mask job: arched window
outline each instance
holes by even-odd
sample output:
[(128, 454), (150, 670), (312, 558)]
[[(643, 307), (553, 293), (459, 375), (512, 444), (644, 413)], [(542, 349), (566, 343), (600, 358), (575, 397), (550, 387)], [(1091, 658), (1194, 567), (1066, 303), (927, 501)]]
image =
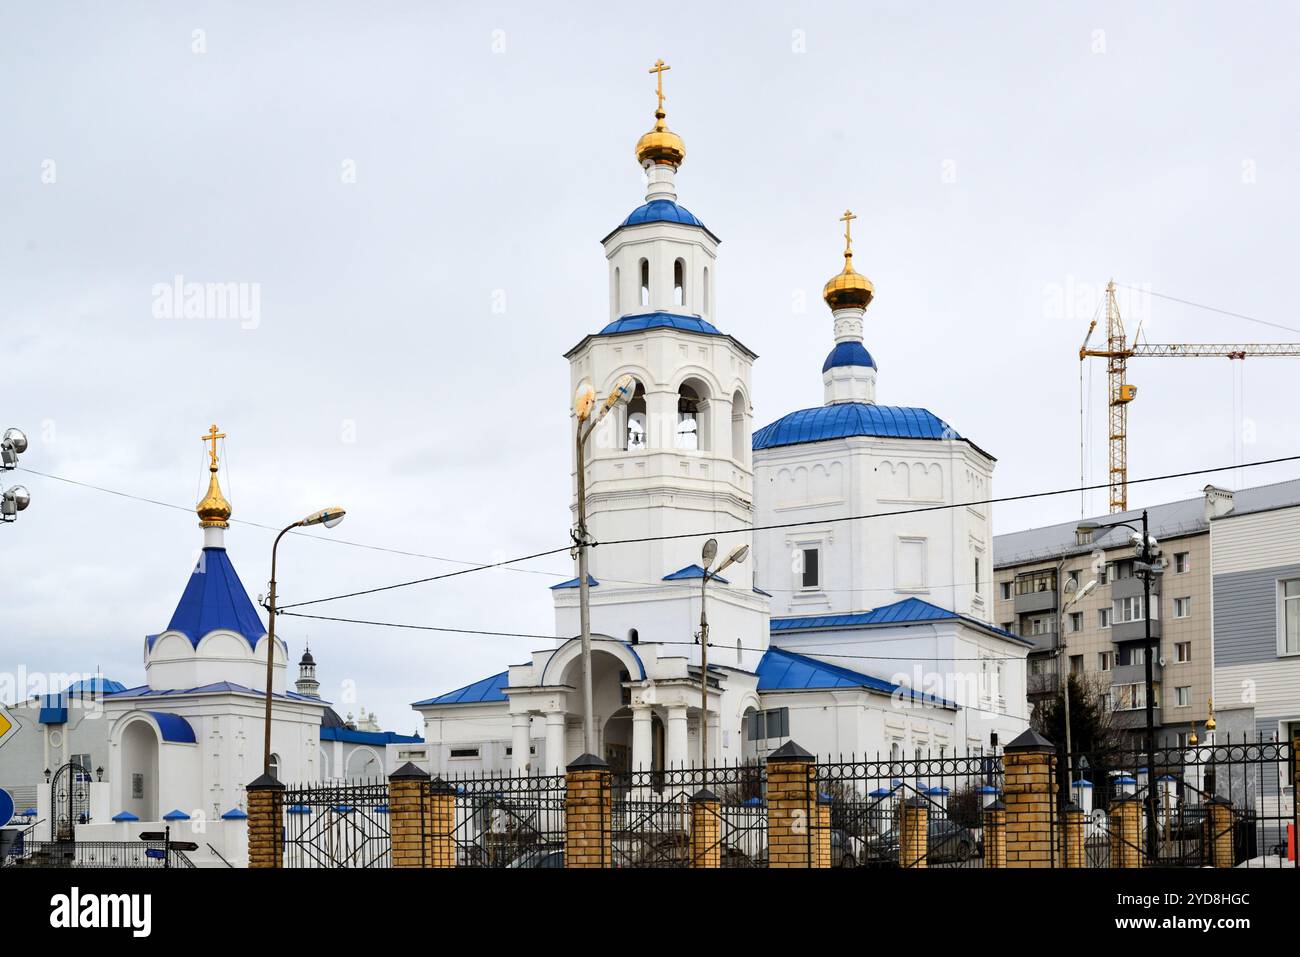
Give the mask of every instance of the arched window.
[(635, 628), (630, 628), (628, 634), (628, 643), (631, 645), (635, 645), (639, 644), (639, 631)]
[(643, 306), (648, 306), (650, 301), (650, 293), (649, 264), (647, 259), (640, 259), (640, 304)]
[(675, 432), (675, 448), (689, 451), (709, 449), (708, 421), (706, 413), (707, 405), (707, 391), (703, 383), (693, 379), (683, 383), (679, 389), (678, 412), (678, 419)]
[(612, 295), (613, 303), (613, 312), (616, 314), (620, 313), (622, 305), (621, 298), (621, 277), (620, 270), (617, 266), (614, 271)]
[(629, 451), (637, 451), (644, 450), (647, 446), (647, 436), (646, 403), (644, 386), (638, 381), (633, 396), (627, 407), (627, 423), (624, 448)]
[(710, 274), (707, 265), (703, 270), (702, 295), (701, 308), (704, 315), (709, 315), (711, 311), (710, 292)]
[(269, 759), (270, 773), (278, 782), (280, 779), (280, 758), (278, 754), (272, 753)]
[(748, 412), (746, 400), (742, 392), (738, 389), (732, 396), (731, 426), (732, 430), (732, 451), (733, 459), (739, 463), (745, 464), (750, 443), (748, 432)]
[(679, 306), (685, 306), (685, 264), (684, 260), (679, 258), (674, 262), (674, 305)]

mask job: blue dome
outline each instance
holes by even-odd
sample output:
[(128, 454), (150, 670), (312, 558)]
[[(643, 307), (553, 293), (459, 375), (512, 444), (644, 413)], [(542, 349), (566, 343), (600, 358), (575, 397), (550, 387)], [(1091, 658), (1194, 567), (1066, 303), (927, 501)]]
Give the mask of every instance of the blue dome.
[(827, 357), (822, 369), (823, 373), (834, 367), (853, 366), (861, 366), (876, 369), (876, 363), (870, 354), (860, 342), (849, 341), (837, 344)]
[[(240, 633), (253, 648), (266, 632), (255, 607), (246, 592), (224, 548), (205, 547), (167, 627), (167, 631), (180, 631), (196, 649), (201, 639), (213, 630), (223, 629)], [(147, 646), (151, 650), (158, 635), (147, 637)]]
[(793, 412), (764, 427), (754, 434), (751, 447), (756, 450), (856, 436), (870, 436), (937, 440), (962, 438), (952, 427), (929, 411), (922, 408), (885, 406), (856, 402), (841, 403)]
[(654, 200), (635, 209), (624, 221), (621, 225), (626, 226), (657, 222), (671, 222), (695, 227), (706, 228), (702, 222), (687, 209), (670, 200)]
[(720, 331), (710, 323), (698, 317), (659, 311), (622, 317), (606, 325), (601, 331), (601, 335), (657, 328), (670, 328), (712, 335), (723, 335)]

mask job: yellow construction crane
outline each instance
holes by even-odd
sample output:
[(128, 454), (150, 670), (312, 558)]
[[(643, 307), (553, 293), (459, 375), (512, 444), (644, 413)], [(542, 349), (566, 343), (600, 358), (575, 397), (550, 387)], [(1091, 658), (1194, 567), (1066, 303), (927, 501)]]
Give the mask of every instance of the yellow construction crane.
[(1136, 387), (1126, 381), (1127, 360), (1134, 357), (1225, 357), (1229, 359), (1243, 359), (1249, 356), (1300, 356), (1300, 343), (1226, 344), (1150, 344), (1128, 343), (1115, 296), (1116, 286), (1112, 279), (1106, 288), (1107, 340), (1105, 349), (1089, 349), (1088, 345), (1098, 321), (1093, 319), (1078, 354), (1081, 361), (1089, 357), (1105, 358), (1107, 362), (1109, 405), (1109, 467), (1110, 509), (1112, 513), (1127, 510), (1127, 406), (1137, 395)]

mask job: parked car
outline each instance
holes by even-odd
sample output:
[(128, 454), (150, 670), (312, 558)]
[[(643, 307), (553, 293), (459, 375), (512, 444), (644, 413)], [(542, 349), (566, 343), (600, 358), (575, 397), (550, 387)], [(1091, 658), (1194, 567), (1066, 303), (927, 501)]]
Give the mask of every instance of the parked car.
[[(925, 859), (928, 863), (953, 862), (964, 863), (977, 851), (978, 843), (973, 833), (968, 829), (946, 818), (931, 818), (928, 822), (928, 845)], [(865, 845), (865, 862), (879, 864), (884, 863), (897, 864), (899, 855), (899, 841), (897, 829), (891, 828), (882, 834), (867, 841)]]
[(865, 861), (864, 845), (862, 841), (839, 828), (833, 828), (830, 833), (831, 851), (831, 867), (855, 868)]
[(528, 849), (508, 864), (506, 868), (564, 868), (564, 849), (560, 847), (543, 845)]

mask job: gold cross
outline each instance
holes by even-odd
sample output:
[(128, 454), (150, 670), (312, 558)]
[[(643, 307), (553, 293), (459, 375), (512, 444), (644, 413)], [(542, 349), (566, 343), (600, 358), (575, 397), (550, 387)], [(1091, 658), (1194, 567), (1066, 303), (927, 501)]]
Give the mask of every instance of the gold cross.
[(664, 97), (662, 90), (662, 73), (672, 68), (661, 59), (657, 59), (656, 64), (647, 72), (657, 74), (657, 85), (658, 111), (662, 111), (663, 107)]
[(201, 437), (201, 441), (206, 443), (211, 442), (211, 449), (209, 453), (211, 457), (211, 469), (215, 471), (218, 466), (218, 460), (216, 448), (218, 439), (223, 439), (227, 436), (223, 433), (219, 433), (217, 425), (213, 424), (208, 433)]
[(840, 217), (840, 221), (845, 223), (845, 230), (844, 237), (846, 241), (846, 248), (845, 252), (846, 256), (851, 255), (852, 251), (851, 244), (851, 221), (857, 218), (851, 211), (846, 209), (845, 213)]

